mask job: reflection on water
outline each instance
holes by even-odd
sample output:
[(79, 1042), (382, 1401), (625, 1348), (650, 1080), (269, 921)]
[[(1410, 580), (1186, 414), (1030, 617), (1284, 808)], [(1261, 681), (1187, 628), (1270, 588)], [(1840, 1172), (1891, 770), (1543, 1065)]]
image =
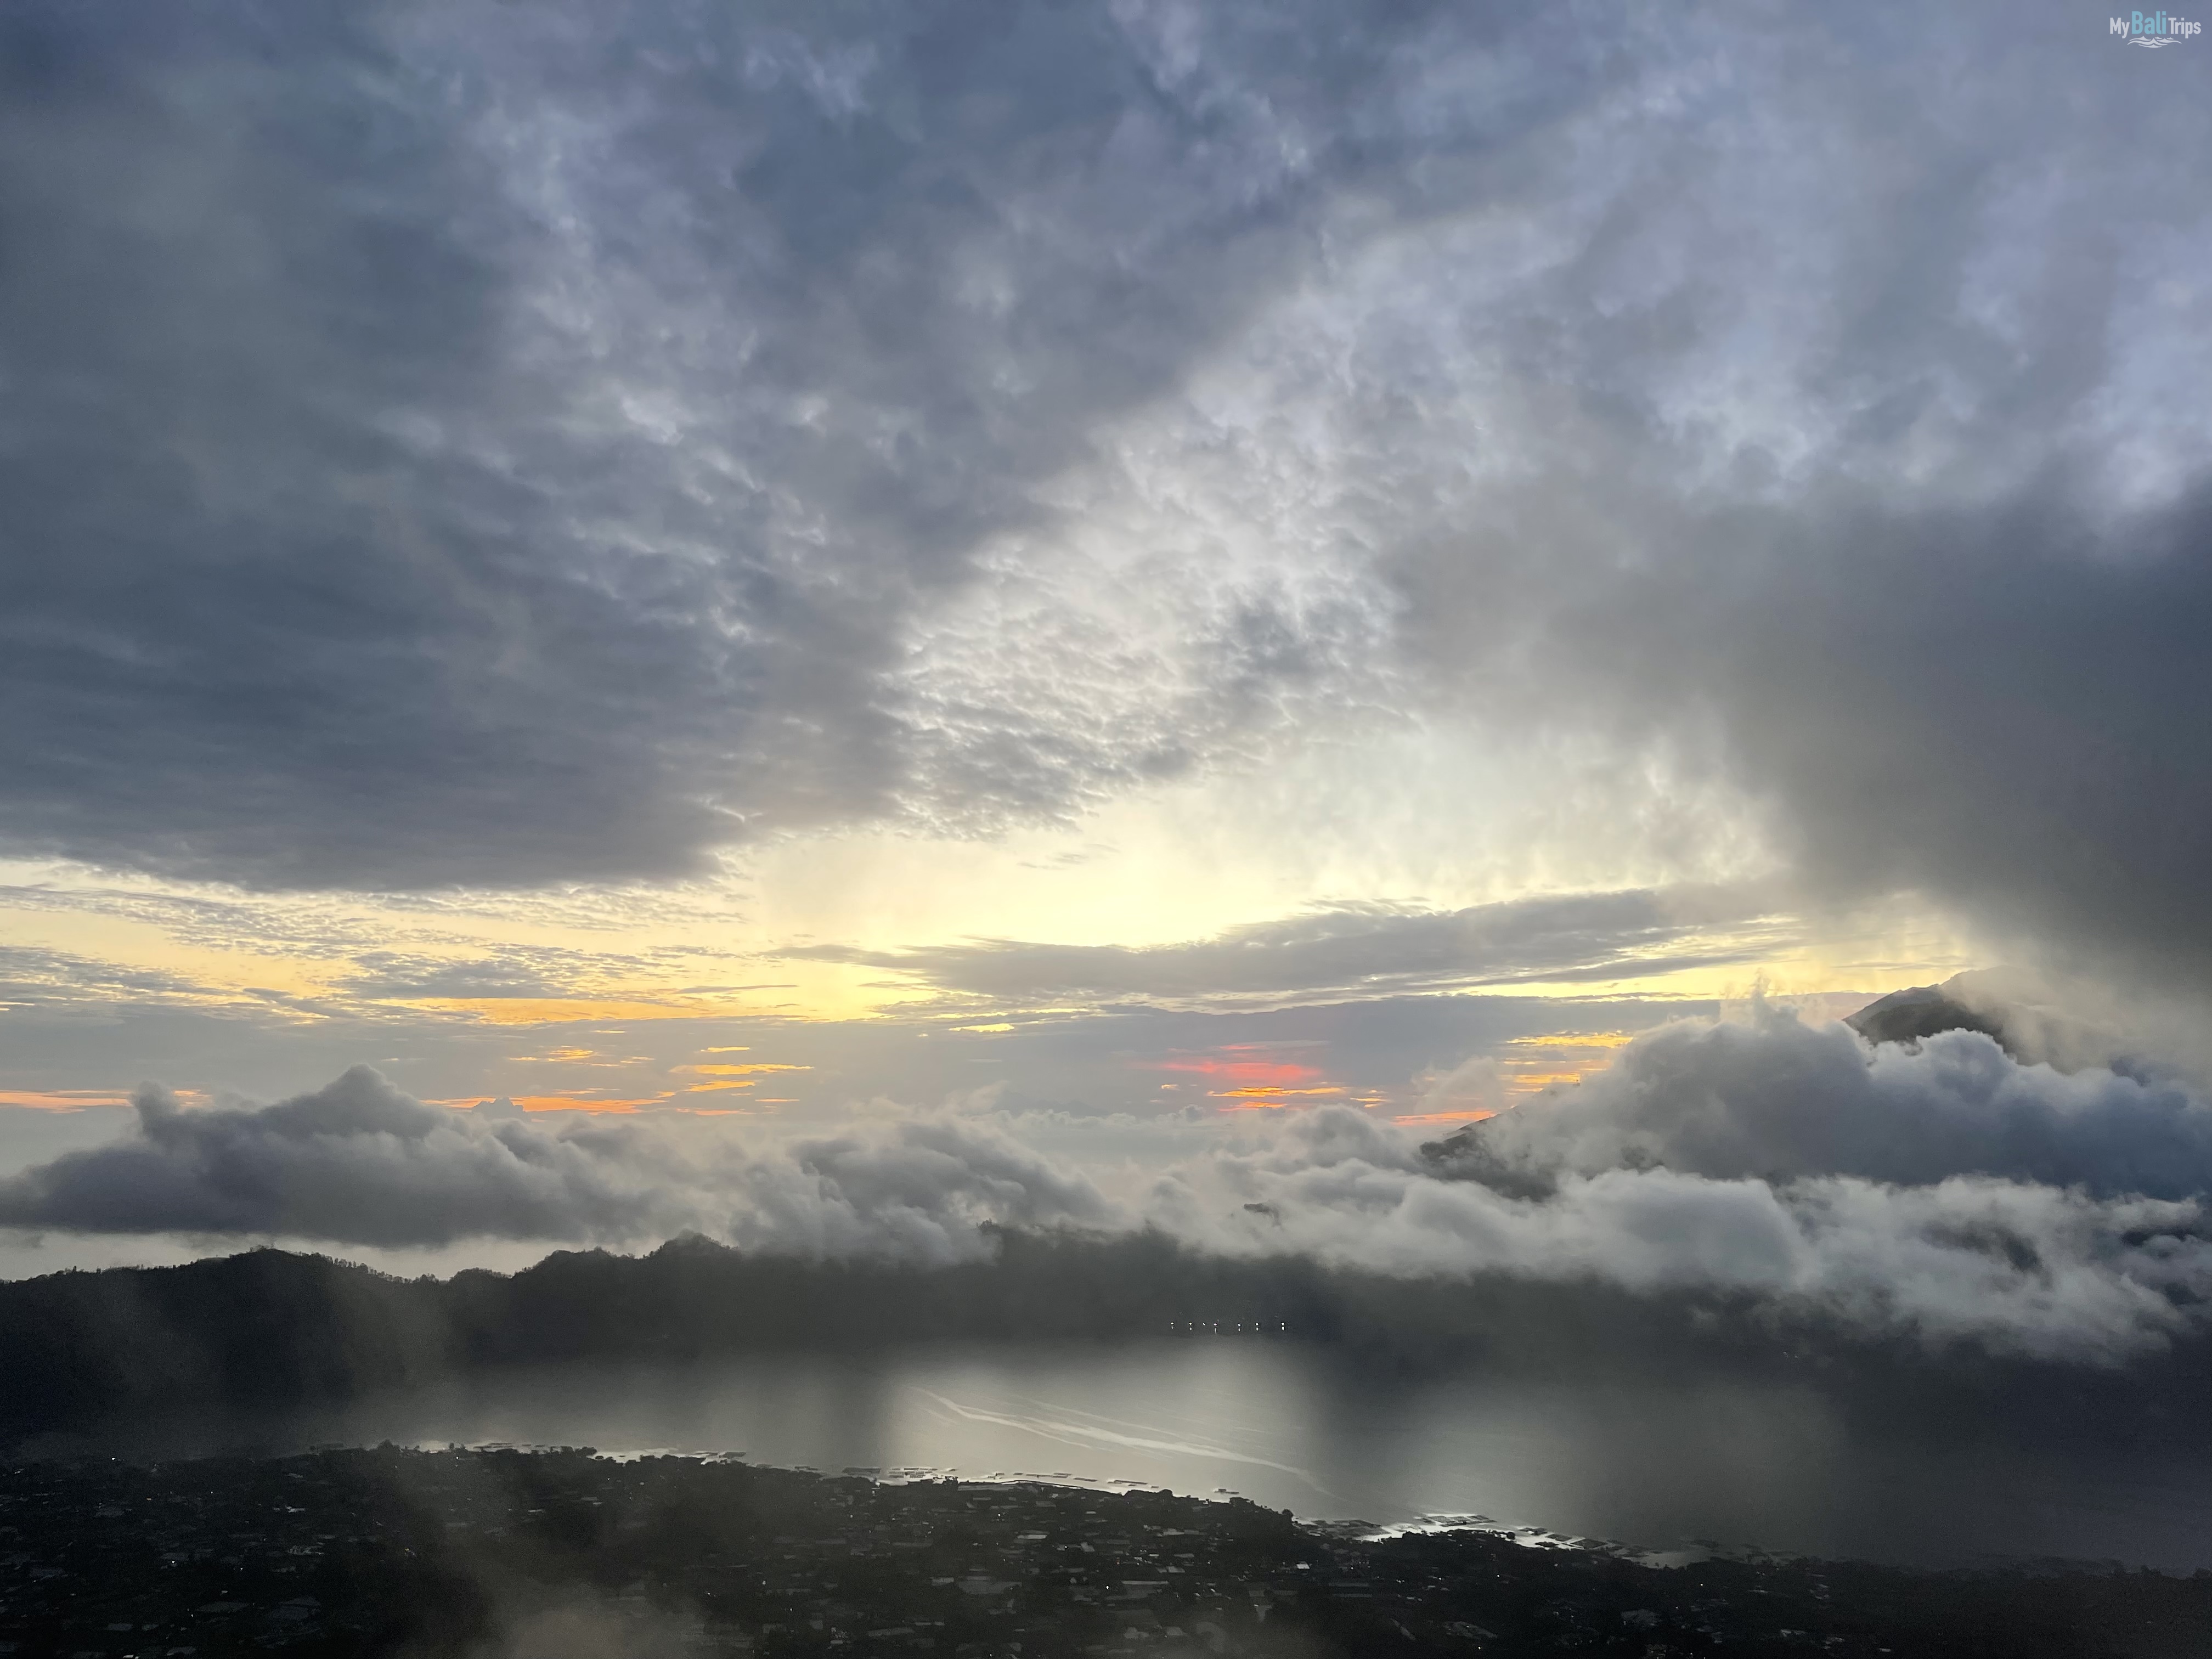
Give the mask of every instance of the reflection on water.
[(2000, 1425), (1964, 1433), (1869, 1430), (1813, 1385), (1716, 1380), (1669, 1384), (1470, 1375), (1407, 1380), (1297, 1346), (1182, 1341), (1107, 1347), (1006, 1345), (849, 1355), (783, 1353), (692, 1364), (577, 1364), (488, 1372), (428, 1389), (249, 1420), (214, 1417), (139, 1423), (34, 1449), (164, 1456), (344, 1443), (589, 1444), (605, 1451), (743, 1452), (751, 1462), (833, 1470), (914, 1468), (1232, 1492), (1309, 1516), (1394, 1522), (1427, 1514), (1470, 1514), (1661, 1549), (1701, 1539), (1785, 1551), (1942, 1564), (1992, 1555), (2056, 1554), (2190, 1569), (2212, 1565), (2212, 1474), (2200, 1453), (2114, 1455), (2110, 1447), (2026, 1444)]

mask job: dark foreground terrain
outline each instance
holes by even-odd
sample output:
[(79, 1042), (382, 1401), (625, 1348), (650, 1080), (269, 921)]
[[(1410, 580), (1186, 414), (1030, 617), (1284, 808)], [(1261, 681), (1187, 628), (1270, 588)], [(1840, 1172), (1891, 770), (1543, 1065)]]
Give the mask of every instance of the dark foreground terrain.
[(2212, 1655), (2212, 1573), (2185, 1578), (2074, 1566), (1938, 1574), (1802, 1560), (1718, 1560), (1662, 1570), (1594, 1549), (1534, 1549), (1474, 1530), (1362, 1541), (1245, 1503), (1028, 1485), (904, 1484), (669, 1458), (618, 1463), (581, 1450), (410, 1452), (386, 1447), (268, 1461), (18, 1465), (0, 1475), (0, 1652), (18, 1659), (220, 1659), (223, 1656), (475, 1655), (556, 1659), (657, 1659), (665, 1655), (1503, 1655), (1569, 1650), (1628, 1655)]

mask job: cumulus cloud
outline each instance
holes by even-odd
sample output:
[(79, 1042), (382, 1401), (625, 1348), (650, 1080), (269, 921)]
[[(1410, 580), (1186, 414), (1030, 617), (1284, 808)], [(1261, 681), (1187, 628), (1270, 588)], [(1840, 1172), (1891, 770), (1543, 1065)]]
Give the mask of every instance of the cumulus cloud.
[(585, 1120), (548, 1127), (501, 1102), (469, 1112), (428, 1105), (404, 1094), (368, 1066), (356, 1066), (323, 1089), (266, 1107), (187, 1108), (151, 1085), (137, 1092), (136, 1132), (112, 1145), (72, 1152), (0, 1182), (0, 1226), (98, 1232), (276, 1236), (400, 1247), (486, 1237), (623, 1243), (694, 1229), (783, 1252), (940, 1263), (985, 1253), (984, 1224), (1100, 1224), (1112, 1211), (1086, 1179), (1058, 1170), (984, 1123), (908, 1119), (843, 1135), (791, 1139), (757, 1150), (733, 1135), (621, 1120)]
[(1656, 1167), (1700, 1176), (1784, 1181), (1834, 1174), (1914, 1186), (1968, 1174), (2085, 1190), (2101, 1197), (2135, 1194), (2178, 1200), (2212, 1191), (2212, 1101), (2178, 1080), (2142, 1081), (2100, 1067), (2069, 1074), (2014, 1061), (1990, 1036), (1964, 1030), (1942, 1032), (1916, 1044), (1869, 1047), (1844, 1024), (1808, 1025), (1785, 1013), (1769, 1013), (1753, 1024), (1682, 1023), (1648, 1035), (1623, 1051), (1619, 1063), (1575, 1090), (1478, 1125), (1452, 1142), (1443, 1166), (1504, 1187), (1539, 1184), (1554, 1176)]

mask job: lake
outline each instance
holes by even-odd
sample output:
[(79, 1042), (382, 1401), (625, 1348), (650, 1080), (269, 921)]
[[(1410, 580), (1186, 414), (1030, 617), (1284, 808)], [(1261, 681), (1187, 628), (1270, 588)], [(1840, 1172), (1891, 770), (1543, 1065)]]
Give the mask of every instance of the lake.
[(1668, 1551), (1692, 1541), (1937, 1565), (2021, 1555), (2107, 1559), (2182, 1571), (2212, 1565), (2212, 1460), (2194, 1423), (2166, 1438), (2023, 1431), (2017, 1419), (1871, 1413), (1810, 1381), (1637, 1380), (1456, 1372), (1408, 1377), (1298, 1344), (1200, 1340), (1111, 1346), (994, 1345), (848, 1354), (783, 1353), (694, 1363), (577, 1364), (483, 1372), (422, 1389), (273, 1414), (143, 1419), (25, 1449), (149, 1457), (297, 1450), (322, 1443), (588, 1444), (605, 1452), (739, 1453), (756, 1463), (1147, 1485), (1205, 1495), (1232, 1492), (1304, 1516), (1394, 1523), (1453, 1514)]

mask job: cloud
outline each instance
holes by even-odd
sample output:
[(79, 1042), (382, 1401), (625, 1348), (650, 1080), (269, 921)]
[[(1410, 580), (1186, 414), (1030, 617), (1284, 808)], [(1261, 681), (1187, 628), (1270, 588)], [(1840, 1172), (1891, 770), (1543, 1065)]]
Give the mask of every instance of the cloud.
[(1838, 485), (1784, 513), (1750, 508), (1688, 514), (1674, 528), (1632, 532), (1653, 567), (1633, 581), (1535, 599), (1528, 623), (1547, 639), (1540, 680), (1553, 704), (1613, 726), (1622, 744), (1703, 749), (1706, 763), (1769, 803), (1771, 834), (1803, 893), (1832, 898), (1915, 887), (1963, 909), (1996, 933), (2072, 944), (2124, 978), (2206, 981), (2212, 893), (2201, 829), (2212, 811), (2207, 696), (2174, 619), (2212, 615), (2212, 498), (2197, 490), (2170, 506), (2093, 526), (2078, 504), (2045, 487), (1985, 505), (1877, 503), (1856, 486)]
[[(14, 552), (0, 566), (0, 801), (10, 848), (260, 888), (523, 886), (689, 872), (745, 836), (884, 819), (966, 836), (1391, 725), (1468, 724), (1505, 744), (1568, 733), (1610, 747), (1620, 818), (1663, 866), (1711, 838), (1638, 817), (1655, 769), (1723, 784), (1814, 897), (1919, 886), (1990, 921), (2202, 970), (2209, 918), (2205, 612), (2206, 206), (2142, 157), (2203, 154), (2212, 114), (2094, 33), (1993, 7), (1857, 9), (1850, 21), (1716, 3), (1654, 25), (1632, 9), (1030, 7), (677, 8), (651, 3), (306, 9), (178, 21), (155, 0), (98, 9), (34, 0), (7, 13), (0, 199), (21, 252), (0, 275), (11, 414), (0, 435)], [(1046, 978), (1176, 979), (1167, 961), (1034, 961)]]
[[(1380, 236), (1350, 255), (1334, 283), (1272, 307), (1232, 363), (1209, 369), (1177, 432), (1134, 464), (1139, 495), (1182, 490), (1192, 515), (1226, 514), (1238, 497), (1203, 458), (1231, 452), (1343, 540), (1375, 550), (1404, 705), (1516, 738), (1601, 734), (1625, 781), (1613, 811), (1633, 813), (1647, 769), (1727, 783), (1771, 857), (1814, 900), (1920, 889), (1996, 930), (2092, 947), (2135, 975), (2210, 975), (2212, 694), (2191, 662), (2212, 599), (2212, 502), (2183, 377), (2212, 365), (2212, 313), (2189, 269), (2212, 246), (2212, 213), (2136, 169), (2139, 146), (2203, 143), (2209, 118), (2054, 37), (2022, 38), (2023, 52), (2065, 52), (2079, 113), (2039, 121), (2044, 73), (1972, 73), (1963, 100), (1935, 91), (1994, 11), (1905, 45), (1891, 11), (1844, 40), (1746, 28), (1744, 13), (1717, 7), (1648, 49), (1650, 71), (1561, 118), (1577, 140), (1528, 149), (1513, 199)], [(1670, 64), (1665, 112), (1652, 106), (1662, 60)]]
[(1084, 1175), (1060, 1169), (990, 1125), (950, 1116), (941, 1120), (902, 1119), (885, 1130), (794, 1140), (777, 1159), (749, 1164), (726, 1236), (734, 1243), (757, 1249), (842, 1258), (866, 1254), (931, 1264), (988, 1255), (980, 1224), (986, 1221), (1030, 1226), (1100, 1225), (1121, 1218)]
[(413, 1100), (368, 1067), (355, 1067), (323, 1089), (264, 1109), (185, 1109), (167, 1091), (148, 1085), (136, 1094), (137, 1132), (117, 1145), (71, 1154), (13, 1177), (0, 1190), (0, 1224), (89, 1231), (284, 1234), (388, 1244), (441, 1242), (459, 1237), (607, 1237), (677, 1223), (685, 1215), (674, 1159), (653, 1160), (652, 1143), (611, 1130), (575, 1138), (540, 1130), (501, 1111), (477, 1119)]
[(75, 952), (35, 945), (0, 945), (0, 1006), (107, 1014), (118, 1004), (156, 1004), (241, 1010), (283, 1007), (290, 1000), (281, 992), (262, 988), (242, 991), (202, 983), (186, 975), (162, 969), (113, 963)]
[(1212, 939), (1148, 947), (1054, 945), (997, 939), (889, 952), (821, 945), (786, 951), (792, 957), (852, 963), (913, 975), (945, 991), (1015, 1004), (1064, 999), (1144, 1000), (1171, 1006), (1409, 993), (1454, 987), (1635, 977), (1680, 967), (1747, 962), (1773, 945), (1780, 929), (1755, 893), (1686, 888), (1538, 897), (1444, 912), (1379, 904), (1341, 904), (1299, 916), (1237, 927)]
[(355, 1066), (324, 1089), (270, 1106), (188, 1109), (152, 1085), (137, 1092), (136, 1132), (108, 1146), (71, 1152), (0, 1181), (0, 1226), (91, 1232), (271, 1236), (393, 1246), (438, 1244), (473, 1237), (623, 1243), (694, 1229), (788, 1253), (943, 1262), (985, 1254), (984, 1224), (1099, 1223), (1111, 1210), (1088, 1182), (1053, 1167), (982, 1123), (907, 1120), (840, 1136), (796, 1138), (758, 1151), (733, 1138), (635, 1122), (589, 1121), (546, 1129), (501, 1102), (489, 1110), (453, 1111), (409, 1097), (368, 1066)]
[[(1194, 732), (1237, 704), (1228, 673), (1243, 639), (1222, 572), (1268, 571), (1281, 651), (1306, 665), (1291, 727), (1305, 736), (1366, 711), (1480, 730), (1540, 793), (1552, 747), (1596, 743), (1609, 777), (1578, 815), (1634, 826), (1646, 859), (1692, 870), (1714, 845), (1741, 842), (1812, 905), (1917, 890), (2002, 937), (2024, 937), (2137, 980), (2212, 984), (2211, 692), (2194, 661), (2212, 601), (2212, 509), (2203, 407), (2186, 388), (2212, 370), (2211, 210), (2138, 166), (2142, 153), (2183, 154), (2212, 141), (2212, 118), (2056, 27), (2009, 34), (2016, 57), (1998, 74), (1969, 61), (2016, 18), (1966, 7), (1936, 29), (1885, 8), (1842, 35), (1723, 5), (1648, 33), (1604, 10), (1577, 12), (1593, 40), (1626, 45), (1621, 80), (1557, 103), (1500, 146), (1510, 163), (1430, 213), (1346, 230), (1329, 271), (1270, 300), (1164, 404), (1120, 423), (1092, 473), (1080, 562), (1035, 544), (1010, 550), (930, 651), (939, 696), (959, 696), (963, 730), (1019, 733), (1049, 718), (1026, 752), (1103, 771), (1158, 708)], [(1407, 786), (1378, 771), (1355, 790), (1377, 835)], [(1473, 58), (1441, 57), (1426, 67), (1439, 84), (1474, 73)], [(2044, 94), (2060, 77), (2080, 102), (2051, 121)], [(1565, 809), (1547, 844), (1589, 836)], [(1686, 823), (1663, 810), (1686, 794), (1699, 801)], [(1136, 641), (1108, 658), (1091, 634)]]
[(2179, 1080), (2141, 1080), (2098, 1067), (2069, 1075), (2014, 1061), (1989, 1036), (1966, 1030), (1944, 1031), (1916, 1045), (1869, 1047), (1841, 1024), (1813, 1026), (1778, 1012), (1751, 1024), (1676, 1024), (1624, 1048), (1618, 1063), (1571, 1091), (1498, 1117), (1466, 1137), (1465, 1167), (1474, 1177), (1527, 1185), (1560, 1174), (1659, 1167), (1699, 1176), (1780, 1182), (1835, 1174), (1896, 1184), (1927, 1185), (1954, 1175), (1984, 1176), (2054, 1187), (2078, 1186), (2100, 1197), (2136, 1193), (2179, 1200), (2212, 1192), (2212, 1101)]
[[(556, 3), (521, 10), (485, 4), (212, 17), (189, 31), (154, 3), (102, 14), (39, 3), (8, 13), (0, 200), (24, 250), (0, 281), (13, 414), (0, 444), (17, 552), (0, 569), (8, 722), (0, 773), (12, 848), (259, 888), (501, 886), (683, 873), (747, 834), (915, 812), (978, 825), (1063, 805), (1079, 782), (974, 742), (973, 764), (951, 763), (942, 700), (902, 685), (915, 624), (936, 599), (969, 580), (982, 542), (1054, 520), (1040, 486), (1083, 455), (1097, 423), (1169, 391), (1191, 359), (1313, 262), (1313, 213), (1333, 188), (1389, 173), (1413, 137), (1393, 89), (1400, 53), (1447, 41), (1486, 54), (1502, 35), (1486, 18), (1419, 6), (1353, 31), (1210, 23), (1198, 34), (1144, 9), (865, 6), (837, 13)], [(1237, 685), (1249, 699), (1302, 671), (1254, 601)]]

